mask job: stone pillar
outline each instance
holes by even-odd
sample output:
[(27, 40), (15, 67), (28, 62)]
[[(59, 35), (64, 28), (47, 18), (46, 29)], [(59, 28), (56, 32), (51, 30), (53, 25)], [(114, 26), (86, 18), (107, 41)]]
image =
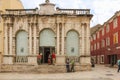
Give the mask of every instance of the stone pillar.
[[(85, 65), (89, 67), (90, 67), (90, 55), (88, 55), (88, 49), (90, 45), (88, 43), (88, 33), (89, 29), (88, 31), (89, 28), (87, 28), (88, 27), (85, 22), (84, 24), (83, 22), (82, 27), (82, 53), (80, 59), (80, 61), (81, 65)], [(85, 28), (86, 26), (86, 29)]]
[[(29, 51), (31, 52), (28, 58), (28, 64), (37, 65), (37, 41), (36, 43), (37, 39), (36, 30), (37, 32), (35, 24), (33, 22), (32, 24), (29, 28), (30, 32), (29, 30), (29, 43), (30, 47)], [(32, 29), (31, 29), (33, 26), (33, 46), (32, 43)], [(32, 45), (33, 47), (33, 55), (32, 52)]]
[(5, 38), (4, 43), (4, 55), (8, 55), (8, 28), (6, 22), (5, 24), (4, 28), (5, 26), (4, 30), (4, 34)]
[[(7, 23), (7, 26), (5, 23), (5, 47), (4, 45), (5, 49), (4, 47), (4, 54), (5, 52), (3, 59), (3, 64), (13, 64), (13, 59), (14, 57), (12, 53), (12, 27), (11, 23)], [(9, 35), (9, 40), (8, 41), (8, 37)], [(9, 26), (9, 30), (8, 28)], [(7, 45), (9, 44), (9, 46)], [(9, 34), (8, 33), (9, 31)], [(9, 51), (8, 49), (9, 48)], [(9, 42), (9, 43), (8, 43), (8, 42)]]
[(85, 55), (84, 54), (84, 37), (85, 39), (84, 32), (84, 25), (82, 23), (82, 37), (81, 35), (82, 39), (81, 38), (82, 42), (81, 40), (82, 44), (82, 49), (81, 56)]
[(36, 43), (37, 40), (36, 35), (36, 26), (34, 24), (33, 28), (34, 26), (34, 33), (33, 31), (34, 35), (33, 34), (34, 38), (34, 50), (33, 54), (36, 55), (37, 54), (36, 50), (37, 52)]
[(31, 25), (29, 25), (29, 55), (32, 55), (32, 36)]
[(61, 54), (60, 53), (59, 42), (60, 42), (59, 38), (60, 40), (60, 36), (59, 32), (60, 34), (59, 27), (59, 23), (57, 23), (57, 55)]
[(62, 48), (61, 47), (62, 51), (61, 55), (62, 55), (66, 54), (64, 52), (64, 39), (65, 41), (64, 36), (64, 22), (62, 25), (62, 39), (61, 37), (62, 41), (61, 39), (62, 43), (61, 45), (63, 46), (61, 46)]
[(12, 55), (12, 26), (10, 26), (9, 35), (9, 55)]
[[(61, 24), (61, 27), (59, 23), (57, 27), (57, 42), (58, 44), (57, 44), (57, 48), (58, 50), (57, 51), (59, 54), (57, 54), (57, 58), (56, 58), (56, 64), (59, 64), (60, 65), (60, 64), (65, 64), (65, 55), (64, 55), (64, 25), (63, 24)], [(62, 31), (61, 34), (60, 34), (60, 27), (63, 29), (61, 30)], [(60, 51), (60, 45), (59, 44), (61, 44), (61, 51)], [(61, 38), (60, 38), (60, 35), (61, 35)], [(62, 42), (60, 43), (60, 41)], [(60, 53), (61, 52), (61, 54)], [(61, 40), (60, 40), (61, 39)], [(58, 48), (59, 48), (59, 49)]]
[(89, 56), (90, 56), (90, 29), (89, 24), (87, 24), (86, 33), (87, 37), (86, 35), (86, 55)]

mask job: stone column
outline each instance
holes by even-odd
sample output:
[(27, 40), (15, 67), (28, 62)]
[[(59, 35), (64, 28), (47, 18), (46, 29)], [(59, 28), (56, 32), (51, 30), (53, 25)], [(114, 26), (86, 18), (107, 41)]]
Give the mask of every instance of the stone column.
[(32, 36), (31, 25), (29, 25), (29, 55), (32, 55)]
[(62, 23), (62, 39), (61, 37), (62, 41), (61, 39), (62, 43), (62, 47), (61, 45), (62, 52), (61, 55), (64, 55), (64, 23)]
[(34, 24), (33, 28), (34, 26), (34, 33), (33, 31), (34, 35), (34, 44), (33, 48), (34, 46), (34, 50), (33, 54), (36, 55), (37, 54), (36, 49), (37, 51), (36, 44), (37, 39), (36, 36), (36, 26)]
[(4, 34), (5, 38), (4, 45), (4, 55), (8, 55), (8, 28), (6, 23), (5, 22)]
[[(61, 25), (59, 24), (57, 24), (57, 53), (56, 60), (56, 64), (64, 64), (65, 62), (64, 49), (64, 30), (63, 25), (59, 26)], [(60, 40), (61, 42), (61, 55), (60, 52)], [(61, 29), (62, 33), (61, 35), (60, 32), (60, 26), (62, 29), (62, 31)], [(61, 36), (61, 37), (60, 39), (60, 34)]]
[(89, 56), (90, 56), (90, 29), (89, 24), (87, 24), (86, 33), (86, 55)]
[(12, 55), (12, 25), (8, 26), (10, 27), (9, 34), (9, 55)]
[(59, 45), (60, 39), (59, 41), (60, 37), (60, 36), (59, 32), (60, 34), (59, 27), (59, 23), (57, 23), (57, 55), (61, 54), (60, 53), (60, 52), (59, 48), (60, 50)]
[(84, 37), (85, 39), (84, 32), (84, 25), (82, 23), (82, 42), (81, 40), (82, 44), (82, 52), (81, 54), (83, 57), (84, 53)]

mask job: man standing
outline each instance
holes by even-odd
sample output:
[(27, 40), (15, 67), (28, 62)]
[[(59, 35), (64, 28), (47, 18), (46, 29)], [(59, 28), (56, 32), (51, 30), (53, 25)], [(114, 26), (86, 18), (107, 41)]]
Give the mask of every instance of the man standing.
[(117, 61), (118, 67), (118, 73), (120, 69), (120, 60)]
[(37, 58), (37, 62), (39, 66), (41, 63), (41, 58), (42, 54), (38, 54)]
[(76, 71), (74, 69), (75, 62), (73, 58), (71, 61), (71, 72), (72, 72)]
[(53, 66), (55, 64), (56, 56), (54, 52), (52, 54), (52, 60)]

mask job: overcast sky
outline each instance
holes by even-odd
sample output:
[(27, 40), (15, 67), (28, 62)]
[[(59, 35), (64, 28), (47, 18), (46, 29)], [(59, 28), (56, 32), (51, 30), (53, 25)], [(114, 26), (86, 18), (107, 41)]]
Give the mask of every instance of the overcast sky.
[[(72, 8), (76, 9), (74, 8), (81, 9), (91, 9), (91, 14), (95, 15), (94, 16), (91, 21), (91, 26), (95, 26), (97, 24), (103, 24), (105, 22), (114, 15), (115, 12), (120, 10), (120, 0), (50, 0), (50, 2), (56, 4), (57, 7), (64, 8)], [(40, 6), (38, 5), (45, 2), (45, 0), (21, 0), (24, 6), (24, 8), (30, 9), (28, 8), (35, 8)]]

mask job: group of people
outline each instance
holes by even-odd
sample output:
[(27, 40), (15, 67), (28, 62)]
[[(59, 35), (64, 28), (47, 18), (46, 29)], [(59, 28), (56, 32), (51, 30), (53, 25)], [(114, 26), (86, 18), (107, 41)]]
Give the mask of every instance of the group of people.
[[(51, 54), (49, 54), (48, 59), (48, 64), (52, 64), (55, 65), (56, 60), (56, 56), (54, 52)], [(43, 58), (42, 53), (39, 53), (37, 57), (37, 62), (39, 66), (42, 62), (42, 56)]]
[(66, 60), (66, 68), (67, 72), (74, 72), (75, 70), (74, 69), (75, 63), (74, 59), (70, 60), (68, 57)]
[(51, 65), (51, 64), (55, 65), (56, 60), (56, 56), (54, 52), (51, 54), (49, 54), (48, 59), (48, 64)]

